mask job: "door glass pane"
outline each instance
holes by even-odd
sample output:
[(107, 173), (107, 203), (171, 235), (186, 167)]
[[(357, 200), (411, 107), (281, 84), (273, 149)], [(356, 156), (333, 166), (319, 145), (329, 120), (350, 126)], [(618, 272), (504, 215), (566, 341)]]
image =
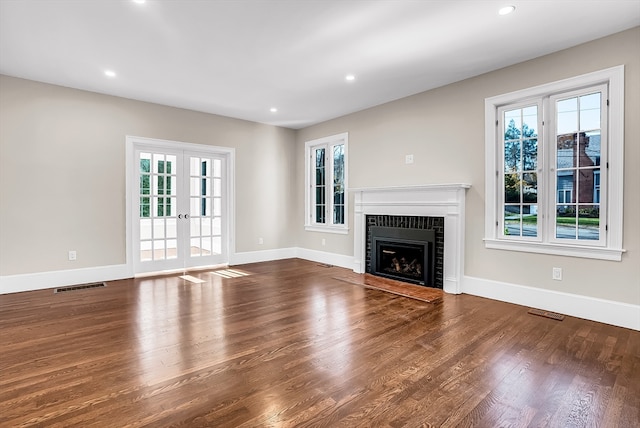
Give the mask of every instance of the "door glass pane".
[(150, 173), (151, 171), (151, 154), (149, 153), (140, 153), (140, 172), (143, 173)]
[(214, 185), (213, 190), (213, 196), (219, 197), (222, 196), (222, 190), (221, 192), (222, 187), (222, 183), (221, 179), (214, 179), (213, 182)]
[(203, 178), (199, 181), (201, 181), (201, 195), (205, 196), (207, 195), (211, 195), (211, 179), (205, 178)]
[(163, 240), (154, 240), (153, 243), (153, 259), (156, 260), (161, 260), (165, 259), (165, 241)]
[(191, 157), (190, 160), (190, 175), (193, 176), (198, 176), (200, 173), (200, 158), (196, 157)]
[(201, 239), (201, 253), (203, 256), (207, 256), (212, 254), (212, 238), (210, 237), (204, 237), (204, 235)]
[(178, 256), (178, 247), (177, 240), (173, 239), (171, 240), (167, 240), (166, 243), (166, 258), (169, 259), (176, 259)]
[(152, 241), (141, 241), (140, 244), (140, 260), (143, 261), (150, 261), (153, 259), (152, 256)]
[(150, 175), (146, 174), (144, 174), (140, 176), (140, 194), (143, 195), (149, 195), (151, 191), (150, 179)]
[(201, 221), (201, 234), (204, 236), (208, 236), (212, 235), (211, 220), (210, 218), (202, 218)]
[(213, 237), (212, 240), (212, 253), (215, 254), (222, 254), (222, 241), (221, 237), (217, 236), (219, 237)]
[(165, 223), (163, 219), (154, 219), (153, 222), (153, 237), (156, 239), (161, 239), (165, 237)]
[(201, 207), (200, 202), (200, 198), (198, 197), (193, 197), (191, 198), (190, 199), (190, 216), (193, 217), (199, 216)]
[(201, 256), (201, 248), (200, 239), (199, 237), (197, 238), (190, 238), (190, 253), (191, 257), (197, 257)]
[(152, 239), (152, 224), (150, 219), (141, 219), (140, 222), (140, 239), (143, 240), (147, 240)]
[(168, 218), (166, 221), (166, 237), (169, 238), (176, 238), (177, 236), (177, 222), (176, 218)]
[(200, 175), (206, 177), (211, 175), (211, 159), (207, 159), (203, 158), (201, 159), (200, 170)]
[(174, 165), (176, 165), (176, 156), (174, 155), (166, 155), (165, 173), (170, 174), (176, 174), (176, 171)]
[(200, 226), (200, 218), (196, 217), (191, 217), (190, 220), (190, 236), (195, 237), (199, 236), (201, 235)]
[(141, 197), (140, 200), (140, 212), (139, 214), (141, 218), (146, 218), (150, 217), (151, 213), (151, 207), (150, 205), (151, 201), (149, 197)]

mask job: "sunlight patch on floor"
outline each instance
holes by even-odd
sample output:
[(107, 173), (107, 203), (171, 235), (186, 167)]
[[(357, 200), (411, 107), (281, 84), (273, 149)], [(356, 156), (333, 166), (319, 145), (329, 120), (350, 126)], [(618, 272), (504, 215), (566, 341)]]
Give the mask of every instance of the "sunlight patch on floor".
[(234, 278), (247, 276), (251, 275), (251, 273), (244, 271), (236, 269), (222, 269), (224, 270), (219, 270), (210, 272), (210, 274), (219, 276), (225, 278)]
[(190, 275), (182, 275), (184, 276), (180, 276), (180, 278), (193, 283), (198, 284), (206, 282), (206, 281), (203, 280)]

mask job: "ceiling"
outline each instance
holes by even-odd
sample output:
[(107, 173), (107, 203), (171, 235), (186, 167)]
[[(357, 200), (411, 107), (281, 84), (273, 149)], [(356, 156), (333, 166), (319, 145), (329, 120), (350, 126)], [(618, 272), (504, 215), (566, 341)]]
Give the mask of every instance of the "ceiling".
[[(80, 89), (297, 129), (553, 52), (640, 25), (640, 0), (499, 0), (380, 0), (376, 1), (326, 0), (147, 0), (142, 5), (130, 0), (0, 0), (0, 73)], [(515, 12), (501, 17), (497, 10), (506, 5), (515, 5)], [(104, 70), (113, 70), (117, 77), (106, 77)], [(349, 74), (356, 76), (352, 82), (344, 78)]]

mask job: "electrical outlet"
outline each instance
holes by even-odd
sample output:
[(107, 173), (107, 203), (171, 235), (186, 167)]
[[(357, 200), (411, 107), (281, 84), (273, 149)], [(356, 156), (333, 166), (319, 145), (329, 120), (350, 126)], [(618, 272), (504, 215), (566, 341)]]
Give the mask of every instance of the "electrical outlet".
[(322, 246), (325, 246), (326, 244), (326, 240), (324, 237), (321, 242)]
[(68, 260), (71, 261), (75, 261), (77, 258), (77, 254), (75, 250), (72, 250), (68, 252)]
[(408, 164), (412, 164), (414, 162), (414, 158), (412, 154), (409, 154), (405, 156), (405, 163)]
[(264, 241), (262, 237), (261, 236), (258, 240), (258, 244), (261, 245), (265, 244), (264, 243)]
[(562, 268), (560, 268), (554, 267), (552, 270), (552, 279), (555, 280), (561, 281), (562, 279)]

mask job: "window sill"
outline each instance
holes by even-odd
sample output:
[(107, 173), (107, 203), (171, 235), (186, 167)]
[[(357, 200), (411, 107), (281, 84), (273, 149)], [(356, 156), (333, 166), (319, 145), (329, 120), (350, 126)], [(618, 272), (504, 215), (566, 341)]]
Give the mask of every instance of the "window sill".
[(305, 225), (305, 231), (317, 232), (328, 233), (339, 234), (343, 234), (345, 235), (349, 233), (349, 228), (345, 226), (323, 226)]
[(596, 259), (614, 261), (621, 261), (622, 255), (625, 251), (624, 249), (617, 249), (601, 247), (596, 247), (569, 245), (554, 244), (533, 242), (506, 241), (493, 239), (484, 239), (485, 244), (484, 248), (545, 254)]

